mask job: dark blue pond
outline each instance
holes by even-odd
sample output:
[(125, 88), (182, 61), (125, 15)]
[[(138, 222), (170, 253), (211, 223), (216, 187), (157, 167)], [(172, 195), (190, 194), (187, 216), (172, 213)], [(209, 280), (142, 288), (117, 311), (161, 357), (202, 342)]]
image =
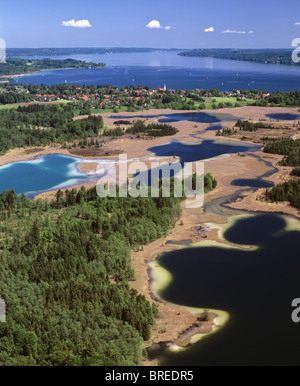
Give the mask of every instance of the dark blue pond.
[(300, 231), (285, 231), (286, 223), (284, 217), (268, 214), (255, 216), (239, 220), (224, 235), (227, 240), (236, 244), (257, 246), (254, 250), (226, 249), (218, 246), (189, 248), (169, 252), (159, 257), (159, 264), (172, 274), (172, 282), (159, 294), (168, 302), (188, 306), (224, 310), (230, 313), (230, 320), (222, 330), (192, 346), (186, 352), (172, 353), (163, 346), (157, 346), (150, 350), (150, 357), (159, 358), (162, 365), (196, 365), (200, 366), (211, 365), (299, 365), (300, 330), (299, 325), (292, 322), (291, 315), (293, 310), (291, 306), (292, 300), (299, 296), (300, 286), (300, 258), (298, 253), (300, 246)]
[(243, 187), (262, 188), (270, 188), (274, 186), (274, 183), (267, 181), (259, 179), (238, 179), (231, 182), (231, 185), (236, 186)]
[[(232, 142), (209, 140), (204, 140), (198, 143), (194, 142), (190, 144), (180, 142), (176, 140), (174, 140), (167, 144), (146, 149), (158, 156), (175, 156), (180, 158), (180, 163), (175, 167), (175, 171), (171, 169), (171, 176), (180, 172), (185, 163), (199, 161), (219, 156), (225, 154), (233, 154), (241, 152), (254, 152), (260, 150), (261, 146), (249, 144), (242, 144), (238, 142)], [(156, 169), (151, 169), (151, 171), (143, 172), (137, 174), (141, 183), (148, 186), (151, 186), (151, 175), (156, 175), (160, 177), (164, 176), (164, 172), (169, 172), (168, 164)]]
[(300, 120), (300, 115), (295, 114), (291, 114), (287, 113), (286, 114), (280, 113), (276, 114), (269, 114), (265, 116), (267, 117), (274, 120)]
[(209, 140), (204, 140), (199, 143), (190, 143), (192, 144), (183, 143), (175, 140), (167, 144), (154, 147), (147, 149), (157, 156), (175, 156), (179, 157), (182, 164), (186, 162), (193, 162), (211, 158), (219, 156), (225, 154), (233, 154), (241, 152), (247, 152), (249, 151), (254, 152), (260, 150), (261, 146), (244, 143), (223, 141)]
[(178, 113), (163, 115), (138, 115), (129, 117), (127, 116), (111, 116), (110, 118), (115, 120), (122, 119), (139, 118), (143, 119), (152, 118), (158, 118), (159, 123), (171, 123), (183, 121), (187, 121), (199, 123), (212, 123), (227, 122), (238, 121), (240, 118), (234, 116), (229, 114), (215, 113), (217, 114), (211, 114), (200, 112), (188, 113)]
[(80, 159), (73, 157), (56, 154), (52, 155), (42, 156), (34, 160), (14, 163), (0, 167), (0, 191), (14, 188), (17, 194), (24, 193), (28, 196), (31, 197), (39, 193), (53, 189), (57, 187), (61, 188), (70, 186), (78, 183), (85, 182), (89, 177), (88, 175), (79, 171), (76, 166)]

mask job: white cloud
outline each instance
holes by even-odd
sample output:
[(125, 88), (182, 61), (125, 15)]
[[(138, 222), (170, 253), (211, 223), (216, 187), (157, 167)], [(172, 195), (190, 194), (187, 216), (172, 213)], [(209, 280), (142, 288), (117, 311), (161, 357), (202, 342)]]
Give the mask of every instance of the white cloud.
[(206, 29), (205, 28), (204, 32), (214, 32), (214, 30), (215, 32), (214, 27), (211, 27)]
[(296, 22), (295, 25), (300, 25), (300, 22)]
[(92, 27), (92, 26), (88, 20), (83, 19), (81, 20), (75, 21), (75, 19), (73, 19), (71, 20), (62, 22), (62, 26), (68, 27), (79, 28), (87, 28)]
[(152, 29), (159, 29), (163, 28), (158, 20), (153, 20), (149, 22), (146, 26), (147, 28)]
[(223, 30), (222, 34), (246, 34), (246, 31), (230, 30), (229, 29), (224, 31)]
[(172, 26), (167, 26), (166, 25), (165, 30), (171, 30), (172, 28)]
[(248, 34), (254, 34), (254, 31), (250, 30), (252, 31), (248, 31)]

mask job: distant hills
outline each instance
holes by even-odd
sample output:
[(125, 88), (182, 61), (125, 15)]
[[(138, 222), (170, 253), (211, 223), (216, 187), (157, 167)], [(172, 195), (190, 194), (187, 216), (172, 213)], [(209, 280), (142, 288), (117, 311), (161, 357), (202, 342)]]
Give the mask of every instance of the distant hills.
[(220, 59), (224, 59), (240, 61), (245, 61), (265, 63), (272, 64), (281, 64), (296, 65), (292, 60), (292, 51), (294, 50), (288, 49), (196, 49), (192, 50), (187, 50), (178, 54), (182, 56), (193, 57), (210, 57)]
[(99, 54), (122, 53), (139, 53), (161, 51), (185, 51), (182, 49), (166, 49), (144, 48), (124, 48), (120, 47), (108, 48), (93, 48), (76, 47), (72, 48), (7, 48), (7, 57), (14, 58), (12, 57), (31, 56), (51, 56), (74, 55), (79, 54), (77, 55)]

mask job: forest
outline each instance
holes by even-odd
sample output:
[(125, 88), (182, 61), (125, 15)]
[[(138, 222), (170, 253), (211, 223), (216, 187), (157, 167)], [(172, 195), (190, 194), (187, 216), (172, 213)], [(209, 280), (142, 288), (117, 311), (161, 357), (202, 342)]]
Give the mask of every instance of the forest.
[(272, 125), (260, 122), (256, 123), (250, 122), (246, 120), (240, 120), (236, 123), (235, 127), (238, 127), (241, 131), (245, 131), (254, 132), (260, 129), (269, 129), (274, 127)]
[[(291, 173), (291, 176), (298, 177), (300, 176), (300, 140), (286, 139), (268, 141), (264, 149), (264, 152), (268, 153), (284, 155), (283, 159), (280, 163), (280, 165), (285, 166), (295, 166)], [(300, 179), (294, 179), (281, 184), (280, 184), (266, 191), (266, 198), (268, 201), (275, 202), (288, 201), (294, 208), (300, 209)]]
[(294, 140), (289, 138), (287, 139), (283, 139), (271, 141), (267, 142), (264, 148), (264, 152), (267, 153), (283, 155), (285, 156), (280, 163), (283, 166), (300, 166), (300, 140)]
[[(97, 197), (96, 187), (88, 190), (84, 186), (79, 190), (69, 189), (64, 192), (58, 190), (54, 200), (28, 200), (24, 194), (17, 196), (13, 190), (0, 194), (0, 273), (1, 295), (7, 306), (6, 323), (0, 323), (0, 366), (134, 366), (140, 363), (142, 351), (142, 342), (150, 339), (152, 326), (159, 312), (157, 306), (148, 302), (145, 297), (129, 287), (129, 282), (135, 280), (135, 274), (130, 265), (130, 254), (132, 249), (140, 249), (144, 245), (164, 236), (180, 217), (181, 211), (180, 201), (185, 198), (175, 198), (171, 189), (171, 198), (163, 198), (162, 193), (156, 198), (125, 198)], [(217, 183), (211, 174), (206, 174), (204, 190), (208, 191), (216, 187)]]
[(0, 140), (0, 153), (2, 154), (11, 149), (20, 147), (33, 146), (44, 146), (56, 143), (97, 136), (103, 127), (103, 120), (101, 116), (90, 116), (84, 119), (73, 121), (74, 114), (72, 106), (68, 105), (49, 105), (35, 104), (37, 105), (20, 106), (16, 109), (6, 110), (0, 110), (0, 129), (1, 133)]
[[(174, 135), (179, 131), (171, 125), (165, 124), (153, 123), (146, 125), (143, 121), (139, 120), (134, 122), (131, 127), (122, 129), (119, 125), (121, 123), (121, 125), (123, 121), (116, 121), (114, 124), (118, 126), (114, 129), (103, 130), (102, 136), (119, 137), (128, 134), (136, 135), (138, 139), (142, 136), (148, 138), (168, 136)], [(131, 123), (127, 121), (124, 121), (126, 126)]]
[(90, 62), (86, 62), (78, 60), (70, 59), (59, 60), (55, 60), (47, 58), (43, 59), (36, 59), (32, 60), (26, 59), (17, 59), (7, 59), (6, 63), (0, 63), (0, 76), (12, 75), (21, 74), (25, 74), (48, 69), (62, 69), (66, 68), (79, 69), (96, 68), (103, 67), (106, 65), (102, 63), (97, 64)]
[(266, 197), (267, 201), (276, 202), (282, 202), (287, 201), (294, 207), (298, 209), (300, 209), (300, 180), (298, 179), (296, 180), (291, 180), (282, 184), (280, 184), (276, 186), (271, 189), (266, 191)]
[(297, 65), (292, 60), (292, 49), (193, 49), (195, 50), (185, 51), (178, 54), (182, 56), (193, 57), (210, 57), (214, 58), (231, 60), (256, 62), (274, 64), (280, 64)]
[(143, 134), (149, 137), (158, 137), (175, 135), (175, 134), (179, 131), (171, 125), (165, 124), (153, 123), (146, 125), (145, 125), (143, 121), (136, 121), (132, 126), (126, 130), (126, 133), (131, 134)]
[(95, 188), (87, 190), (83, 187), (79, 190), (58, 191), (54, 202), (28, 200), (24, 195), (16, 196), (14, 191), (2, 192), (0, 199), (1, 225), (0, 252), (0, 263), (2, 268), (0, 273), (1, 295), (7, 306), (7, 323), (0, 323), (0, 364), (5, 365), (89, 366), (100, 365), (136, 365), (140, 362), (142, 340), (150, 339), (150, 329), (158, 310), (128, 285), (128, 281), (134, 280), (134, 273), (130, 265), (130, 251), (165, 235), (180, 214), (179, 198), (98, 198)]

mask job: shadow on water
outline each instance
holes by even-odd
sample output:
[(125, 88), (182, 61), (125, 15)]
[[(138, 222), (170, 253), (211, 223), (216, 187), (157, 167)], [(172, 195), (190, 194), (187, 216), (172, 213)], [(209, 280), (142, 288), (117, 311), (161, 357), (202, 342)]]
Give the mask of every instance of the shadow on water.
[(248, 187), (257, 188), (270, 188), (274, 186), (274, 183), (267, 181), (255, 179), (236, 179), (238, 180), (233, 180), (231, 183), (232, 186)]
[(163, 365), (299, 365), (299, 355), (300, 335), (299, 326), (291, 321), (291, 303), (294, 298), (299, 297), (300, 286), (299, 282), (300, 260), (298, 251), (300, 246), (300, 231), (285, 231), (286, 223), (283, 217), (277, 215), (263, 214), (239, 220), (223, 234), (228, 241), (238, 244), (256, 246), (253, 250), (229, 249), (213, 246), (181, 249), (162, 255), (159, 261), (160, 265), (171, 273), (173, 279), (170, 285), (160, 293), (165, 301), (188, 306), (225, 310), (230, 313), (230, 321), (220, 332), (192, 346), (188, 350), (176, 354), (166, 350), (163, 346), (154, 346), (150, 351), (150, 357), (158, 357)]
[(274, 120), (293, 120), (300, 120), (300, 115), (287, 113), (281, 113), (275, 114), (269, 114), (265, 116), (267, 117)]

